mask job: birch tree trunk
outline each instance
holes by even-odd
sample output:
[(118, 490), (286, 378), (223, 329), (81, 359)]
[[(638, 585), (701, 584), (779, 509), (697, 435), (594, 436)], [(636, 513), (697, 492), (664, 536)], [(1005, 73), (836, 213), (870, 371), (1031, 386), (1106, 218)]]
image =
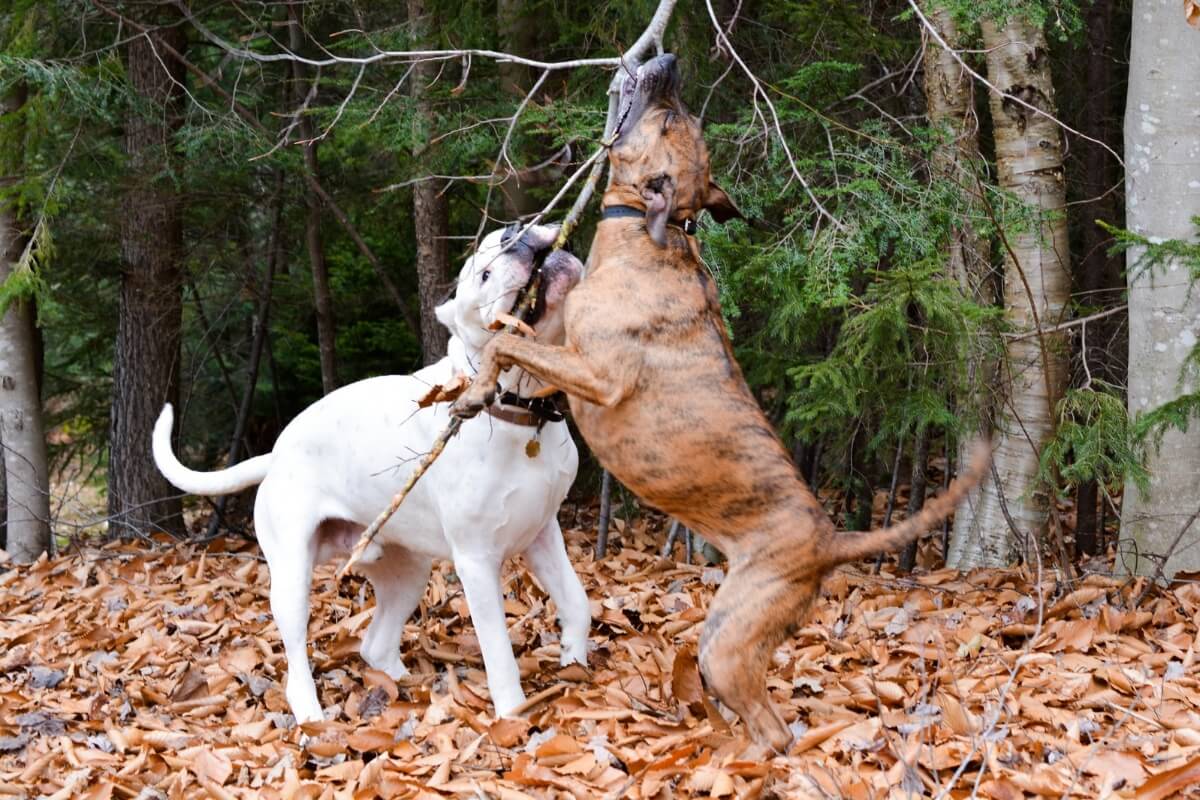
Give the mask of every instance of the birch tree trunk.
[[(307, 210), (305, 225), (305, 240), (312, 275), (323, 393), (328, 394), (337, 388), (336, 329), (329, 275), (321, 228), (323, 205), (321, 198), (311, 189), (305, 195)], [(301, 112), (297, 127), (302, 144), (306, 169), (313, 178), (319, 180), (318, 142), (314, 140), (314, 132), (311, 117)], [(289, 44), (294, 52), (302, 52), (304, 41), (301, 12), (294, 6), (289, 5)], [(298, 110), (303, 107), (308, 90), (303, 65), (293, 60), (291, 67), (293, 79), (293, 100)]]
[[(1007, 565), (1014, 554), (1016, 542), (1013, 526), (1024, 536), (1043, 537), (1047, 527), (1049, 508), (1047, 498), (1034, 485), (1041, 448), (1053, 429), (1053, 411), (1067, 381), (1067, 351), (1061, 334), (1036, 334), (1038, 327), (1051, 327), (1062, 321), (1070, 290), (1061, 131), (1050, 119), (992, 91), (988, 97), (994, 128), (998, 182), (1035, 212), (1037, 223), (1032, 229), (1002, 232), (1006, 252), (1003, 289), (1006, 320), (1014, 330), (1032, 335), (1008, 339), (999, 382), (1001, 394), (996, 423), (994, 474), (984, 480), (975, 514), (956, 528), (947, 565), (958, 568)], [(994, 86), (1053, 116), (1056, 112), (1047, 46), (1042, 31), (1017, 15), (1001, 26), (986, 20), (981, 25), (989, 79)]]
[[(449, 333), (436, 318), (434, 311), (450, 283), (448, 239), (449, 231), (448, 204), (443, 185), (439, 181), (423, 180), (413, 186), (414, 225), (417, 253), (417, 270), (420, 316), (422, 357), (425, 364), (429, 364), (445, 356)], [(419, 161), (426, 150), (434, 122), (433, 108), (426, 95), (429, 86), (441, 68), (438, 62), (426, 61), (415, 64), (412, 79), (412, 94), (416, 108), (414, 116), (414, 159)], [(412, 47), (421, 48), (431, 44), (431, 17), (425, 0), (407, 0)]]
[[(125, 137), (130, 186), (126, 193), (121, 235), (122, 269), (118, 332), (115, 346), (108, 479), (109, 534), (118, 536), (145, 535), (159, 528), (182, 535), (181, 503), (177, 493), (160, 474), (150, 455), (152, 426), (165, 401), (178, 402), (182, 308), (182, 246), (181, 201), (169, 177), (178, 163), (173, 154), (173, 137), (181, 121), (184, 67), (165, 53), (164, 43), (182, 53), (187, 43), (181, 27), (167, 26), (130, 39), (126, 49), (128, 79), (140, 103), (127, 114)], [(177, 21), (179, 17), (150, 10), (142, 20), (149, 23)]]
[[(982, 306), (992, 306), (997, 302), (989, 243), (976, 230), (969, 216), (979, 208), (976, 192), (975, 167), (983, 161), (979, 148), (979, 124), (974, 105), (973, 80), (951, 53), (931, 41), (927, 43), (924, 55), (924, 84), (930, 125), (946, 133), (946, 137), (933, 152), (931, 160), (935, 176), (954, 181), (962, 187), (965, 213), (961, 223), (951, 231), (948, 270), (956, 278), (964, 294)], [(992, 393), (997, 366), (988, 356), (987, 342), (976, 342), (968, 365), (968, 385), (975, 390), (959, 402), (960, 410), (974, 419), (979, 432), (990, 430)], [(958, 50), (963, 48), (963, 37), (949, 11), (941, 6), (926, 10), (927, 18), (950, 48)], [(982, 489), (973, 488), (955, 512), (953, 541), (957, 542), (970, 536)], [(958, 463), (968, 463), (969, 438), (965, 436), (959, 447)], [(951, 553), (963, 550), (952, 545)]]
[[(2, 468), (5, 484), (5, 535), (3, 543), (10, 555), (18, 562), (32, 562), (51, 547), (49, 496), (45, 435), (43, 427), (36, 350), (36, 335), (32, 299), (19, 298), (12, 302), (0, 321), (0, 445), (3, 449)], [(7, 203), (0, 206), (0, 283), (9, 280), (27, 242), (21, 232), (15, 210)], [(5, 97), (0, 111), (6, 116), (18, 112), (24, 101), (24, 91), (18, 87)], [(21, 135), (14, 135), (7, 144), (5, 160), (16, 169), (22, 162)], [(8, 184), (17, 179), (15, 175), (0, 178), (0, 185)]]
[[(1150, 239), (1197, 239), (1191, 218), (1200, 214), (1200, 60), (1200, 30), (1187, 26), (1179, 3), (1174, 0), (1135, 0), (1125, 123), (1126, 195), (1127, 227)], [(1200, 287), (1191, 284), (1185, 266), (1175, 262), (1150, 271), (1139, 268), (1140, 249), (1128, 253), (1129, 339), (1128, 403), (1131, 414), (1147, 412), (1181, 395), (1200, 390), (1192, 370), (1180, 379), (1184, 360), (1195, 350), (1200, 333)], [(1158, 565), (1153, 559), (1133, 557), (1137, 553), (1165, 556), (1186, 521), (1200, 506), (1200, 421), (1193, 419), (1186, 434), (1174, 429), (1167, 433), (1159, 450), (1150, 449), (1147, 465), (1152, 477), (1149, 494), (1144, 498), (1135, 487), (1127, 486), (1122, 511), (1123, 568), (1136, 573), (1153, 572)], [(1167, 560), (1163, 573), (1168, 579), (1177, 572), (1200, 570), (1200, 532), (1194, 524)]]

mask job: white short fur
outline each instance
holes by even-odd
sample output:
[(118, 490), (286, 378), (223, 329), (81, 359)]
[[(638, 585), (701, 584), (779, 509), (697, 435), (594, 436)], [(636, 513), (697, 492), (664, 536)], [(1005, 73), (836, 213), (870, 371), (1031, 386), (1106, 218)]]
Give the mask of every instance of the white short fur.
[[(338, 389), (301, 413), (281, 433), (273, 451), (217, 472), (199, 473), (182, 466), (171, 449), (172, 409), (167, 404), (154, 427), (153, 456), (164, 476), (179, 489), (196, 494), (227, 494), (261, 482), (254, 511), (257, 536), (271, 574), (270, 602), (289, 663), (286, 696), (298, 722), (323, 720), (306, 649), (313, 564), (346, 554), (364, 528), (385, 506), (449, 420), (445, 403), (419, 410), (416, 402), (433, 384), (446, 383), (456, 371), (473, 375), (476, 356), (488, 338), (487, 325), (499, 312), (507, 312), (531, 273), (534, 248), (547, 247), (557, 230), (537, 225), (515, 247), (501, 253), (501, 231), (491, 233), (461, 271), (455, 297), (437, 309), (438, 317), (451, 331), (450, 355), (412, 375), (372, 378)], [(536, 430), (483, 415), (467, 422), (378, 535), (360, 567), (374, 587), (377, 606), (360, 648), (364, 662), (396, 678), (408, 674), (399, 654), (404, 625), (422, 597), (434, 558), (452, 559), (467, 600), (485, 664), (489, 689), (497, 715), (508, 715), (525, 701), (506, 625), (499, 571), (505, 559), (524, 552), (526, 563), (557, 605), (561, 628), (561, 661), (585, 663), (590, 616), (587, 597), (569, 561), (556, 514), (577, 472), (578, 455), (564, 422), (548, 423), (539, 433), (540, 453), (531, 459), (525, 449)], [(575, 257), (559, 252), (546, 291), (547, 308), (537, 327), (539, 340), (561, 338), (562, 301), (582, 270)], [(542, 386), (527, 374), (512, 370), (501, 378), (501, 386), (527, 395)]]

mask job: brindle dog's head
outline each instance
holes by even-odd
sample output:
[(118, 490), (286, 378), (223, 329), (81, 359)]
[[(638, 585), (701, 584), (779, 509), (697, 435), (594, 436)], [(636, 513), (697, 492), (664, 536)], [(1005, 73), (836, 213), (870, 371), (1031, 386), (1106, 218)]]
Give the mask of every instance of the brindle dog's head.
[(646, 225), (651, 238), (660, 246), (666, 246), (666, 223), (693, 217), (704, 207), (719, 222), (742, 216), (728, 195), (711, 180), (708, 155), (698, 119), (689, 114), (679, 97), (680, 78), (675, 55), (665, 54), (642, 65), (635, 74), (627, 75), (622, 85), (618, 134), (610, 153), (610, 179), (606, 203), (646, 207)]

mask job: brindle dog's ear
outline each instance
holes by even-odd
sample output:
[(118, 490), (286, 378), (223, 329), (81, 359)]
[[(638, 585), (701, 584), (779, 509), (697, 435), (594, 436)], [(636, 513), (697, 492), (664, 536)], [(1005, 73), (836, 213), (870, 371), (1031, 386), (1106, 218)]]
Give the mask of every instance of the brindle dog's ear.
[(710, 181), (705, 198), (704, 206), (718, 223), (723, 223), (735, 218), (744, 219), (744, 215), (739, 210), (725, 191), (714, 182)]
[(650, 237), (659, 247), (667, 247), (666, 232), (666, 227), (674, 208), (674, 199), (675, 191), (674, 182), (668, 177), (662, 176), (647, 183), (646, 187), (642, 191), (642, 195), (647, 204), (645, 218), (647, 230)]

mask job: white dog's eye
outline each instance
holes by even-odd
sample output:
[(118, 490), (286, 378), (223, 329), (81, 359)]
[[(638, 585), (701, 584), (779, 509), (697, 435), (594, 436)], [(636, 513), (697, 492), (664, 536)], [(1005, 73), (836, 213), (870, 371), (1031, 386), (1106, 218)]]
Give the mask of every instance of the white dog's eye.
[(484, 270), (481, 277), (481, 284), (486, 283), (490, 276), (490, 270)]

